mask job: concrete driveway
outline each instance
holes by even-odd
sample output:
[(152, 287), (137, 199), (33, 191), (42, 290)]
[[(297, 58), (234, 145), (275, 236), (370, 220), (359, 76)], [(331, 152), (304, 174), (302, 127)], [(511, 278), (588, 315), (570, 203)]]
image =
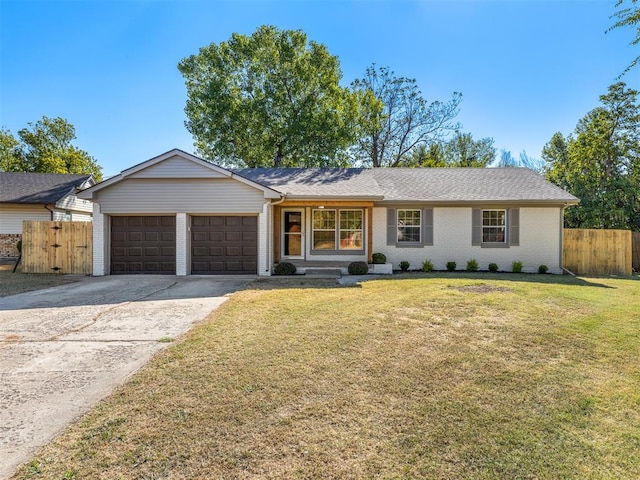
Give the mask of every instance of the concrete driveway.
[(0, 478), (8, 478), (22, 462), (28, 461), (38, 448), (48, 442), (136, 371), (157, 352), (168, 344), (165, 340), (177, 337), (224, 302), (227, 295), (245, 287), (254, 277), (113, 276), (98, 278), (83, 277), (79, 282), (8, 297), (0, 298)]

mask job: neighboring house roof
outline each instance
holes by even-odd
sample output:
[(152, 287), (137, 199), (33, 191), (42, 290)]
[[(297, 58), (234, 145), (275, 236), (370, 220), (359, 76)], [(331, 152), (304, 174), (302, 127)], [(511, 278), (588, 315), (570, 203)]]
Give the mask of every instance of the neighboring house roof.
[(337, 197), (375, 197), (386, 202), (411, 202), (415, 201), (443, 203), (450, 202), (507, 202), (578, 203), (577, 198), (549, 182), (542, 176), (527, 168), (391, 168), (355, 169), (311, 168), (307, 169), (285, 168), (257, 168), (237, 170), (239, 175), (267, 185), (288, 197), (332, 198)]
[(33, 204), (54, 204), (67, 195), (82, 187), (87, 182), (92, 179), (92, 175), (80, 174), (64, 174), (0, 172), (0, 203)]

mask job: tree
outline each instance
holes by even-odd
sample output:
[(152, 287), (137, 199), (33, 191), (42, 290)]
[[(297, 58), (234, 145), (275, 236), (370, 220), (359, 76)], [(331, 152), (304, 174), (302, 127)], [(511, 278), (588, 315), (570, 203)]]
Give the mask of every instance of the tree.
[[(618, 28), (627, 27), (631, 27), (636, 29), (636, 35), (634, 40), (630, 44), (631, 46), (640, 44), (640, 7), (637, 5), (640, 0), (630, 0), (630, 5), (619, 8), (626, 4), (624, 0), (618, 0), (615, 6), (620, 9), (612, 16), (618, 19), (606, 32), (608, 32)], [(621, 76), (625, 74), (634, 67), (640, 63), (640, 56), (637, 56), (623, 72)]]
[(86, 152), (72, 145), (72, 141), (76, 139), (75, 127), (63, 118), (49, 118), (45, 116), (35, 124), (28, 122), (29, 128), (25, 128), (18, 131), (19, 141), (7, 130), (1, 130), (0, 135), (0, 170), (14, 172), (29, 172), (75, 174), (92, 174), (97, 182), (102, 179), (101, 169), (96, 160)]
[(461, 101), (461, 94), (454, 93), (451, 100), (445, 103), (437, 101), (429, 103), (422, 97), (415, 80), (403, 77), (396, 77), (394, 72), (386, 67), (377, 68), (375, 64), (367, 69), (363, 78), (354, 81), (351, 85), (354, 92), (375, 98), (379, 101), (361, 105), (360, 117), (368, 120), (361, 128), (362, 135), (359, 140), (356, 153), (357, 158), (366, 166), (379, 167), (397, 167), (408, 163), (410, 155), (416, 148), (427, 145), (441, 138), (443, 134), (459, 128), (453, 121), (458, 112), (458, 108)]
[(428, 147), (421, 145), (413, 151), (408, 162), (410, 166), (433, 167), (485, 167), (494, 161), (496, 153), (493, 138), (483, 138), (475, 141), (470, 133), (463, 133), (457, 132), (451, 139), (434, 142)]
[(187, 117), (186, 127), (194, 137), (197, 153), (225, 165), (254, 167), (263, 166), (313, 166), (344, 165), (347, 160), (347, 149), (356, 139), (357, 98), (348, 90), (339, 86), (341, 75), (338, 58), (329, 54), (325, 46), (312, 41), (300, 30), (280, 30), (272, 26), (261, 26), (250, 36), (234, 33), (228, 41), (203, 47), (198, 54), (183, 59), (177, 67), (185, 78), (188, 98), (185, 110)]
[(627, 228), (640, 230), (640, 115), (636, 101), (638, 91), (626, 88), (625, 84), (621, 82), (610, 86), (607, 94), (600, 97), (601, 105), (589, 112), (578, 122), (573, 136), (565, 138), (557, 132), (543, 150), (543, 158), (547, 161), (546, 174), (547, 178), (580, 198), (581, 203), (568, 211), (566, 221), (568, 226), (586, 228)]
[(537, 172), (543, 169), (544, 163), (542, 160), (529, 156), (525, 150), (521, 151), (517, 159), (512, 155), (510, 151), (503, 149), (501, 152), (500, 158), (494, 166), (499, 167), (509, 167), (528, 168)]

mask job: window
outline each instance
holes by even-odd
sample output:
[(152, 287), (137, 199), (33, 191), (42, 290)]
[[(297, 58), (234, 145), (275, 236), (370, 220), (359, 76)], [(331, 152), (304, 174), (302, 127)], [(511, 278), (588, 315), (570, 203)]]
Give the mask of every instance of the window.
[(397, 242), (402, 242), (421, 243), (421, 210), (399, 210), (397, 212)]
[(363, 250), (363, 210), (337, 210), (317, 209), (313, 211), (313, 250)]
[(482, 210), (482, 243), (506, 243), (506, 210)]

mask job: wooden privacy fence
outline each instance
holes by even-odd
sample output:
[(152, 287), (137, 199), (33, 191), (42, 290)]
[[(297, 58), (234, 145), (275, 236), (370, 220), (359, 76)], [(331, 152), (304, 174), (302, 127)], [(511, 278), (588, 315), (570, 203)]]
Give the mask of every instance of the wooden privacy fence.
[(563, 254), (564, 267), (575, 274), (584, 275), (632, 275), (632, 231), (626, 230), (568, 229), (564, 229)]
[(636, 272), (640, 272), (640, 232), (632, 232), (632, 267)]
[(23, 272), (30, 273), (92, 274), (92, 222), (32, 221), (23, 221), (22, 248), (22, 254)]

